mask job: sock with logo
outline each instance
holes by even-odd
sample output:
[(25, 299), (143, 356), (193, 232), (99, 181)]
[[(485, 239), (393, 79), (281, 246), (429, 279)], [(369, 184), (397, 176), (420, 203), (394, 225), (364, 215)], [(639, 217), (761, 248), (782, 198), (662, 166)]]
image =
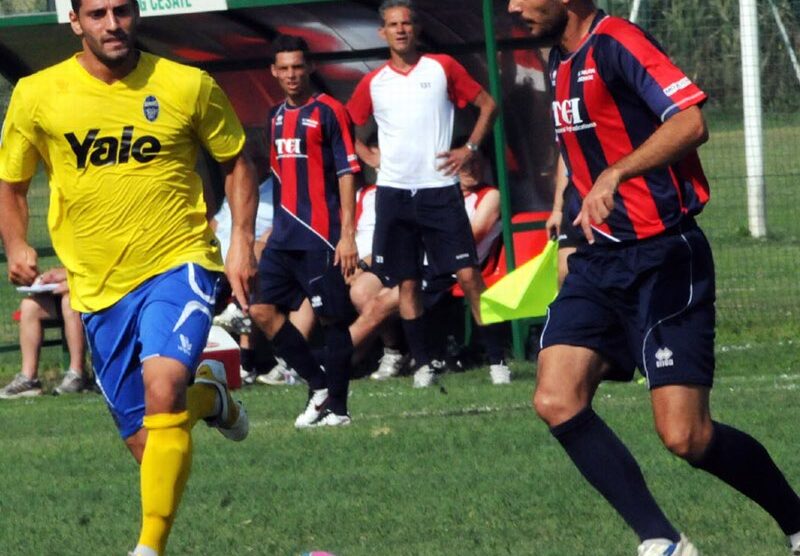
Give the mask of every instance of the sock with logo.
[(402, 326), (410, 352), (415, 361), (417, 367), (430, 364), (430, 359), (426, 343), (426, 337), (425, 314), (413, 319), (401, 319)]
[(275, 354), (285, 360), (288, 366), (296, 371), (307, 383), (310, 389), (315, 390), (326, 388), (326, 377), (313, 355), (306, 340), (290, 321), (286, 319), (283, 325), (272, 340)]
[(586, 480), (604, 497), (643, 541), (647, 539), (664, 538), (677, 543), (681, 536), (670, 523), (650, 493), (640, 469), (632, 455), (617, 436), (591, 408), (587, 407), (567, 421), (550, 429)]
[(323, 326), (323, 331), (325, 342), (325, 350), (324, 363), (329, 395), (329, 408), (338, 415), (347, 415), (347, 398), (351, 367), (350, 362), (353, 351), (353, 347), (348, 327), (340, 322)]
[(725, 424), (713, 422), (713, 435), (705, 452), (699, 460), (689, 463), (694, 467), (709, 472), (758, 504), (773, 517), (786, 535), (791, 535), (800, 531), (800, 500), (770, 456), (765, 447), (751, 436)]
[(144, 426), (148, 432), (140, 469), (142, 516), (142, 526), (138, 543), (139, 547), (149, 547), (158, 554), (164, 553), (168, 538), (190, 471), (192, 459), (192, 441), (190, 431), (191, 424), (188, 410), (180, 413), (166, 413), (144, 416)]

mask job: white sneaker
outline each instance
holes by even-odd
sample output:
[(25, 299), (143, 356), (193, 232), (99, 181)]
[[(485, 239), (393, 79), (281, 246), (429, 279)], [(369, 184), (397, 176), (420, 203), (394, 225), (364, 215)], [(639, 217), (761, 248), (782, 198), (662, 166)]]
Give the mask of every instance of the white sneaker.
[(499, 364), (490, 365), (490, 376), (493, 385), (501, 385), (510, 384), (511, 380), (511, 371), (504, 361)]
[(791, 546), (790, 547), (791, 549), (790, 556), (800, 556), (800, 539), (799, 539), (793, 544), (792, 545), (791, 540), (789, 541)]
[(413, 388), (424, 388), (432, 386), (438, 381), (438, 377), (431, 365), (423, 365), (414, 373), (413, 382)]
[(251, 332), (252, 322), (249, 316), (245, 315), (239, 307), (234, 303), (229, 303), (227, 307), (218, 315), (213, 318), (212, 323), (223, 328), (228, 332), (232, 334), (248, 334)]
[(384, 348), (384, 353), (380, 360), (380, 364), (378, 369), (370, 375), (370, 378), (376, 380), (385, 380), (397, 376), (401, 370), (405, 359), (402, 353), (398, 350), (390, 348)]
[(328, 398), (328, 388), (310, 391), (307, 404), (303, 412), (296, 418), (295, 427), (299, 429), (306, 428), (313, 426), (320, 417), (326, 407)]
[(128, 552), (128, 556), (159, 556), (157, 552), (151, 548), (139, 545), (132, 552)]
[(217, 390), (220, 403), (220, 410), (216, 416), (205, 419), (208, 425), (217, 429), (224, 437), (237, 442), (245, 439), (249, 432), (249, 418), (241, 402), (233, 400), (228, 388), (224, 365), (220, 362), (215, 360), (205, 360), (200, 363), (195, 374), (195, 383), (213, 385)]
[(339, 415), (329, 410), (325, 410), (317, 421), (312, 425), (315, 427), (336, 427), (349, 426), (351, 423), (351, 419), (349, 415)]
[(680, 541), (675, 543), (667, 539), (649, 539), (644, 541), (638, 548), (637, 556), (699, 556), (699, 552), (695, 546), (681, 533)]
[(263, 384), (274, 386), (284, 385), (286, 382), (286, 374), (288, 370), (284, 360), (276, 357), (277, 364), (268, 372), (259, 376), (256, 380)]

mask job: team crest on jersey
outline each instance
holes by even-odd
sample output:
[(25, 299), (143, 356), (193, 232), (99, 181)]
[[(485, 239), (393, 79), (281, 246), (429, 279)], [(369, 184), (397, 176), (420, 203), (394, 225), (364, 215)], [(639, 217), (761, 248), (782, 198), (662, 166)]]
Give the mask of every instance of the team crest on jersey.
[(159, 114), (159, 105), (158, 101), (154, 95), (150, 95), (145, 98), (143, 106), (143, 111), (145, 116), (148, 121), (153, 122), (158, 118)]

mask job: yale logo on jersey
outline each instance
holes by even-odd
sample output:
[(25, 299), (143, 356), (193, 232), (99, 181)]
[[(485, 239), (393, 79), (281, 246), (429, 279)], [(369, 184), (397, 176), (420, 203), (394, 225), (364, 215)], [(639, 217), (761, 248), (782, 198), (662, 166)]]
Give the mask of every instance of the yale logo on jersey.
[(120, 137), (104, 136), (99, 136), (100, 129), (90, 129), (84, 138), (79, 140), (73, 131), (64, 135), (76, 157), (77, 168), (82, 169), (86, 167), (87, 161), (94, 166), (101, 166), (128, 163), (131, 158), (140, 163), (146, 163), (155, 159), (162, 147), (160, 141), (154, 136), (144, 135), (134, 139), (134, 126), (124, 126)]
[(553, 101), (552, 105), (552, 109), (556, 127), (561, 127), (565, 125), (574, 125), (583, 123), (580, 113), (580, 98), (576, 97), (559, 102), (560, 101)]
[(159, 105), (158, 101), (155, 96), (150, 95), (145, 98), (143, 105), (143, 111), (146, 118), (149, 122), (153, 122), (158, 118), (159, 112)]
[(289, 156), (302, 154), (301, 147), (301, 139), (297, 138), (291, 138), (287, 139), (281, 138), (275, 140), (278, 156)]
[(656, 367), (661, 368), (670, 366), (674, 366), (673, 352), (667, 347), (662, 347), (656, 351), (655, 355), (656, 361)]

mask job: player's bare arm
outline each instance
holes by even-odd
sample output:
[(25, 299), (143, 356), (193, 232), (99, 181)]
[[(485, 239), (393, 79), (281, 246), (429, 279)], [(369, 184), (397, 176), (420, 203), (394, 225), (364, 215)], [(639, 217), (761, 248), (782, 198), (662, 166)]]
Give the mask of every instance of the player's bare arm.
[(565, 162), (564, 164), (563, 156), (559, 154), (557, 165), (555, 181), (555, 190), (552, 210), (546, 222), (545, 227), (548, 233), (548, 237), (555, 238), (559, 237), (563, 215), (563, 198), (568, 182)]
[(0, 180), (0, 233), (6, 252), (8, 267), (8, 277), (11, 282), (18, 285), (31, 285), (39, 274), (37, 260), (37, 254), (27, 241), (28, 216), (29, 214), (27, 197), (30, 181), (15, 183), (10, 183)]
[(380, 149), (376, 146), (370, 147), (361, 141), (356, 139), (354, 147), (357, 155), (366, 164), (375, 169), (379, 169), (380, 165)]
[(341, 235), (335, 251), (334, 265), (340, 264), (342, 274), (346, 277), (352, 274), (357, 267), (358, 255), (355, 239), (355, 179), (353, 174), (345, 174), (339, 177), (339, 188), (341, 207)]
[(500, 217), (500, 195), (498, 190), (494, 189), (486, 193), (478, 205), (473, 216), (470, 220), (472, 233), (476, 245), (485, 238), (496, 224)]
[(584, 199), (581, 210), (573, 224), (581, 227), (589, 243), (594, 242), (591, 224), (601, 224), (609, 215), (614, 205), (614, 194), (621, 183), (656, 169), (662, 168), (679, 160), (689, 152), (695, 149), (708, 140), (708, 130), (701, 109), (697, 106), (693, 106), (676, 114), (659, 127), (641, 146), (603, 171), (598, 177), (591, 190)]
[(248, 311), (250, 286), (256, 272), (256, 263), (254, 253), (254, 240), (255, 218), (258, 201), (258, 189), (255, 170), (249, 158), (243, 153), (221, 165), (225, 174), (225, 191), (231, 210), (232, 220), (231, 243), (225, 263), (225, 271), (235, 296), (243, 311)]
[(480, 112), (466, 145), (441, 153), (436, 156), (443, 160), (437, 168), (449, 175), (455, 175), (473, 155), (488, 133), (494, 121), (497, 110), (496, 102), (488, 92), (482, 89), (472, 103)]

